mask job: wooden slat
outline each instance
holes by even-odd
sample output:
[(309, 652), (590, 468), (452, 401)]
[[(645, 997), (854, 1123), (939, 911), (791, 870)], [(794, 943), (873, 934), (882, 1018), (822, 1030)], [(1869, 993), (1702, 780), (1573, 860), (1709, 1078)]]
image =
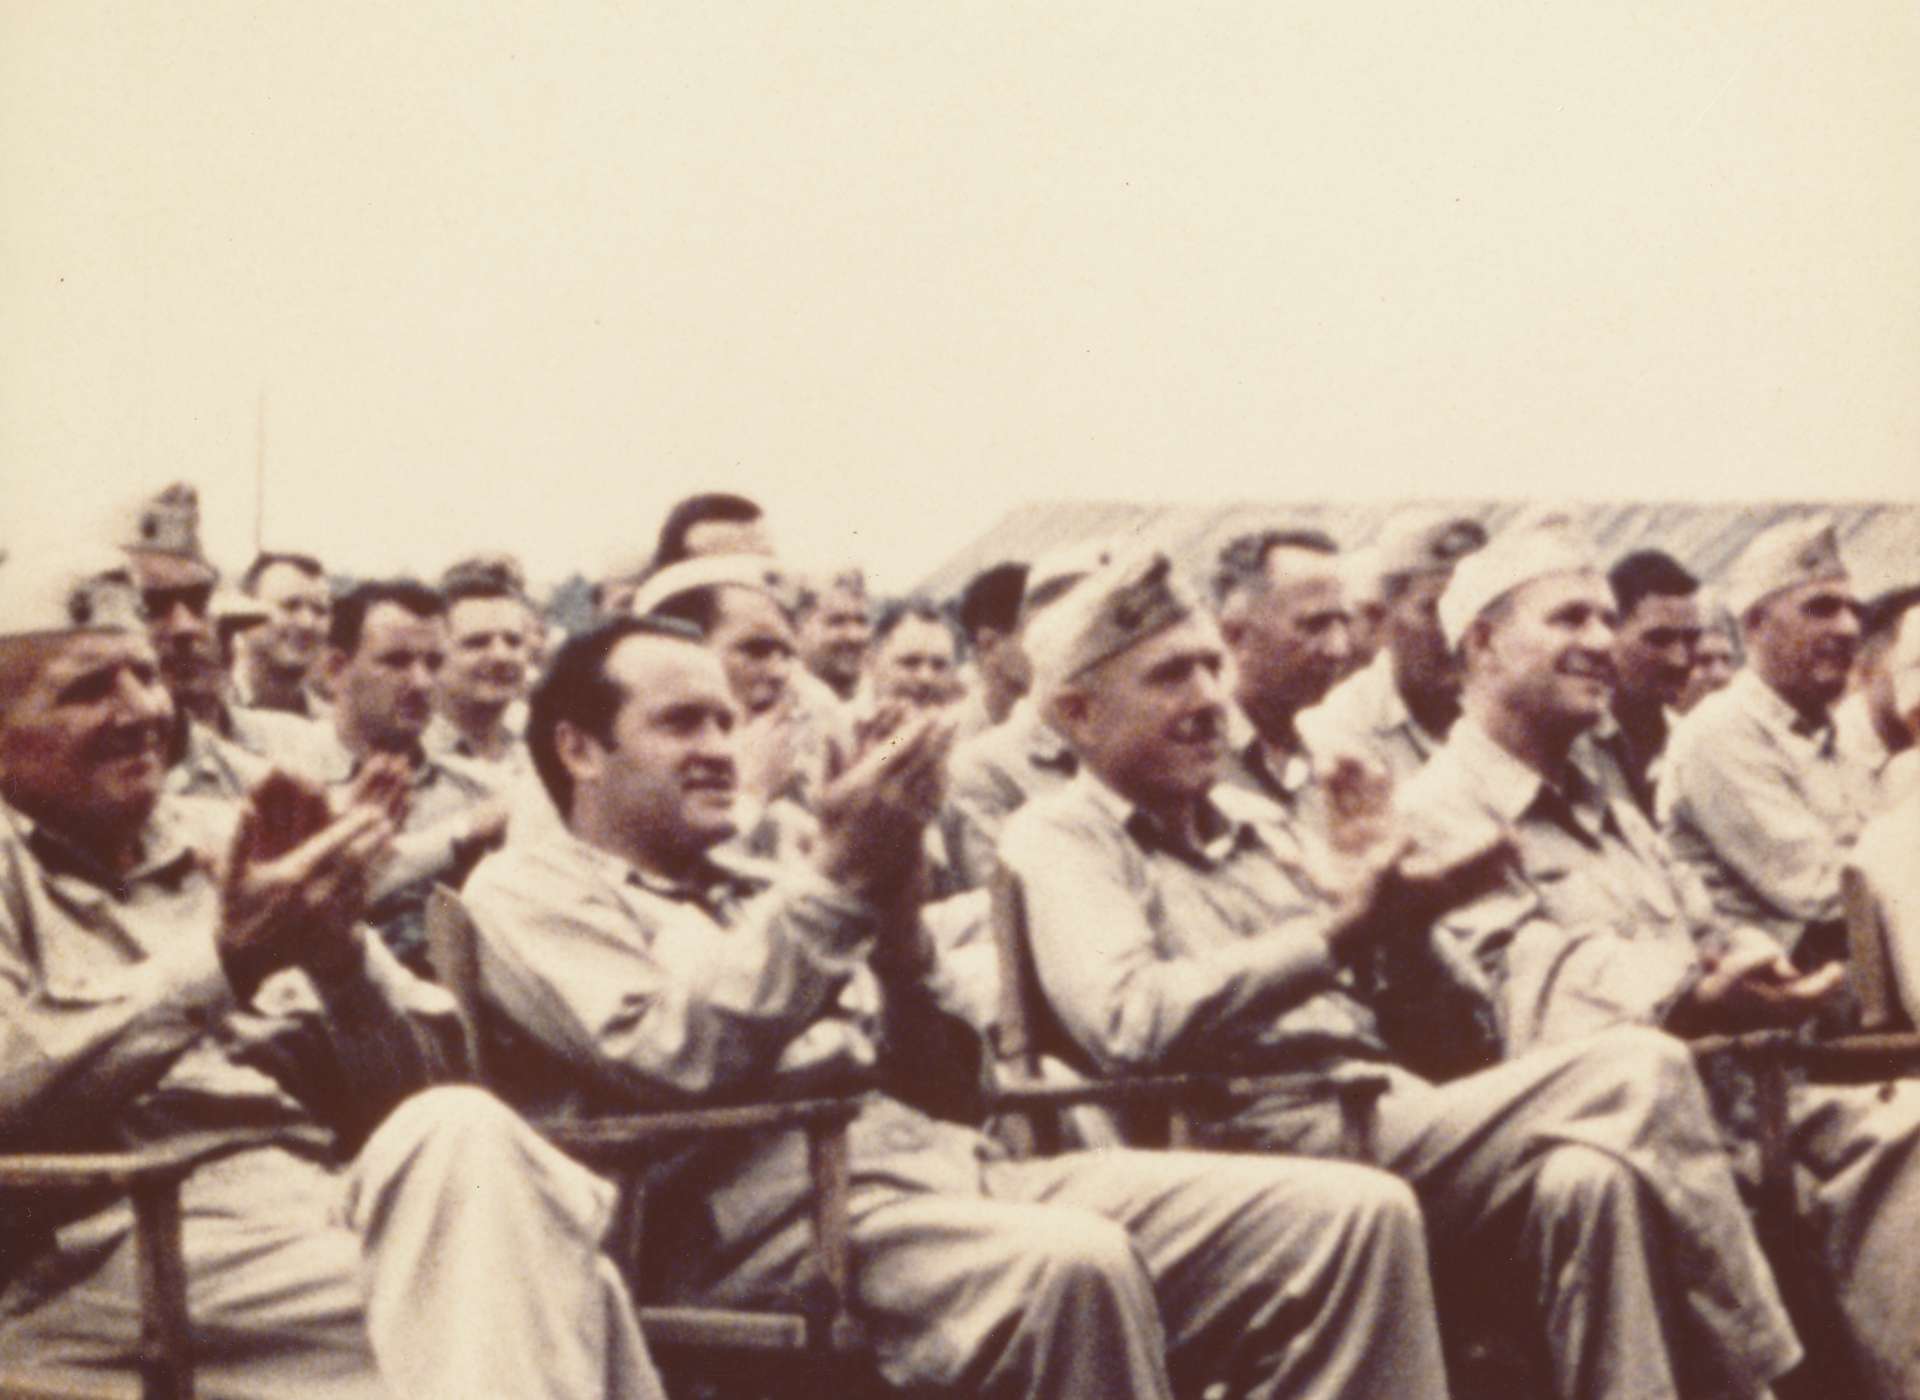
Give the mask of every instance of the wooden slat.
[(735, 1350), (795, 1351), (805, 1347), (807, 1339), (807, 1319), (796, 1313), (752, 1313), (700, 1307), (643, 1307), (637, 1315), (644, 1335), (651, 1346)]

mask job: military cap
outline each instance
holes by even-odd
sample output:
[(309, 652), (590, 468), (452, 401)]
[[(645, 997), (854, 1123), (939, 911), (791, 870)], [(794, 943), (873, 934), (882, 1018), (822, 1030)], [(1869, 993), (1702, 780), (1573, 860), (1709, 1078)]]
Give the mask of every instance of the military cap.
[(790, 583), (768, 556), (741, 554), (698, 556), (666, 567), (648, 578), (633, 597), (631, 612), (643, 617), (675, 598), (700, 589), (722, 586), (744, 587), (764, 594), (789, 611), (794, 602)]
[(1754, 606), (1778, 592), (1812, 582), (1846, 578), (1846, 570), (1840, 555), (1837, 533), (1831, 519), (1818, 515), (1796, 518), (1776, 524), (1753, 538), (1735, 561), (1728, 573), (1725, 587), (1726, 601), (1735, 617), (1743, 619)]
[(1108, 539), (1092, 539), (1058, 547), (1042, 554), (1028, 569), (1022, 596), (1020, 615), (1023, 625), (1043, 609), (1066, 594), (1080, 580), (1110, 562), (1118, 552), (1115, 543)]
[(141, 630), (145, 625), (141, 596), (125, 558), (113, 549), (72, 550), (16, 550), (0, 563), (0, 640), (94, 630)]
[(196, 489), (188, 483), (176, 482), (135, 506), (124, 538), (113, 541), (125, 549), (175, 555), (206, 563), (199, 536), (200, 508)]
[(1428, 509), (1403, 512), (1387, 522), (1372, 546), (1375, 552), (1375, 566), (1380, 580), (1447, 570), (1488, 542), (1487, 530), (1475, 519)]
[(1200, 602), (1177, 578), (1166, 554), (1155, 551), (1115, 559), (1081, 578), (1064, 597), (1036, 618), (1023, 643), (1036, 673), (1036, 688), (1043, 692), (1078, 677), (1200, 612)]
[(1574, 530), (1551, 524), (1508, 530), (1458, 564), (1438, 602), (1439, 621), (1448, 647), (1457, 650), (1470, 627), (1492, 604), (1517, 588), (1536, 579), (1561, 574), (1597, 572), (1597, 563), (1591, 548)]

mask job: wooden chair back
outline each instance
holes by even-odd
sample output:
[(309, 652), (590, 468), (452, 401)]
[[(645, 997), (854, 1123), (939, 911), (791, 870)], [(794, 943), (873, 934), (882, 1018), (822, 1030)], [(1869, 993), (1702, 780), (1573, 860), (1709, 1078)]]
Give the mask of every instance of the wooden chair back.
[(481, 986), (477, 929), (457, 894), (444, 884), (436, 884), (428, 895), (425, 922), (426, 957), (435, 979), (454, 998), (474, 1082), (488, 1084), (488, 1049)]

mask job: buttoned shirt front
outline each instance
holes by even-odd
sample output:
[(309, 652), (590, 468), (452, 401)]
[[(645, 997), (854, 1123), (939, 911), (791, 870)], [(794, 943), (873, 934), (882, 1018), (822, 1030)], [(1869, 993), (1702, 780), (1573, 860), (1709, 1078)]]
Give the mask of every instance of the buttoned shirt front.
[(1022, 809), (1007, 826), (1001, 856), (1023, 885), (1034, 962), (1052, 1007), (1083, 1053), (1108, 1072), (1186, 1067), (1263, 1069), (1322, 1068), (1347, 1059), (1385, 1056), (1371, 1011), (1353, 995), (1325, 940), (1329, 901), (1313, 876), (1318, 859), (1269, 802), (1220, 784), (1205, 801), (1206, 839), (1195, 850), (1087, 772), (1060, 791)]
[(1300, 733), (1308, 748), (1323, 765), (1347, 754), (1370, 759), (1398, 784), (1420, 770), (1443, 741), (1422, 727), (1409, 711), (1395, 681), (1391, 655), (1384, 649), (1363, 669), (1336, 686), (1320, 704), (1303, 712), (1297, 720)]
[(1872, 806), (1872, 777), (1840, 748), (1832, 724), (1810, 725), (1752, 670), (1745, 670), (1720, 692), (1706, 698), (1678, 724), (1670, 740), (1659, 798), (1659, 821), (1674, 851), (1703, 881), (1723, 919), (1758, 925), (1791, 950), (1808, 924), (1840, 919), (1840, 869)]
[(410, 977), (370, 938), (361, 973), (323, 991), (296, 970), (269, 979), (245, 1006), (237, 1003), (215, 947), (220, 897), (214, 870), (229, 841), (236, 810), (232, 805), (166, 797), (145, 829), (141, 864), (123, 876), (107, 872), (84, 852), (12, 809), (0, 807), (0, 1142), (9, 1150), (86, 1150), (148, 1144), (199, 1130), (331, 1142), (321, 1123), (365, 1128), (404, 1094), (458, 1068), (458, 1027), (446, 994)]
[(1439, 851), (1479, 849), (1504, 832), (1518, 857), (1503, 886), (1444, 916), (1440, 927), (1475, 959), (1495, 992), (1503, 1041), (1510, 1054), (1621, 1024), (1661, 1024), (1698, 979), (1702, 948), (1717, 948), (1723, 936), (1707, 895), (1678, 863), (1624, 788), (1578, 749), (1559, 783), (1551, 783), (1501, 746), (1471, 717), (1461, 719), (1433, 763), (1403, 793), (1403, 811), (1418, 840)]
[[(536, 1112), (586, 1118), (742, 1088), (776, 1088), (783, 1077), (817, 1082), (873, 1066), (878, 1054), (870, 1011), (879, 997), (864, 963), (875, 923), (865, 904), (804, 867), (771, 868), (718, 855), (697, 880), (667, 881), (570, 835), (510, 846), (480, 863), (464, 897), (480, 933), (484, 991), (529, 1049), (501, 1082), (508, 1097)], [(875, 1094), (853, 1126), (851, 1145), (856, 1181), (977, 1194), (986, 1140)], [(701, 1161), (695, 1199), (727, 1242), (752, 1235), (798, 1209), (808, 1192), (805, 1146), (796, 1133), (739, 1139)]]

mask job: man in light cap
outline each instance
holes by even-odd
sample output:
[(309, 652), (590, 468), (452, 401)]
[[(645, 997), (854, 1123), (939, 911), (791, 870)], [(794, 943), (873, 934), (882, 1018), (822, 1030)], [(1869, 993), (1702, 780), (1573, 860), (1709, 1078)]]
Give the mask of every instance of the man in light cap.
[(1845, 955), (1839, 871), (1872, 806), (1872, 779), (1837, 742), (1831, 710), (1845, 690), (1861, 634), (1856, 605), (1832, 523), (1820, 516), (1787, 520), (1754, 537), (1729, 573), (1726, 599), (1740, 626), (1749, 664), (1723, 691), (1701, 702), (1673, 731), (1658, 799), (1661, 823), (1677, 854), (1702, 877), (1721, 916), (1766, 929), (1804, 968)]
[[(1475, 1279), (1517, 1295), (1561, 1397), (1759, 1396), (1796, 1356), (1685, 1048), (1667, 1036), (1632, 1029), (1542, 1053), (1435, 1086), (1391, 1064), (1354, 970), (1377, 945), (1422, 934), (1431, 913), (1485, 884), (1499, 870), (1496, 845), (1442, 866), (1395, 839), (1321, 847), (1261, 797), (1216, 783), (1225, 750), (1224, 656), (1216, 633), (1160, 556), (1117, 562), (1085, 581), (1029, 634), (1038, 696), (1080, 754), (1084, 769), (1069, 787), (1018, 812), (1003, 837), (1001, 858), (1023, 883), (1036, 968), (1055, 1014), (1094, 1068), (1107, 1073), (1193, 1069), (1292, 1072), (1317, 1080), (1375, 1071), (1389, 1082), (1373, 1113), (1374, 1161), (1408, 1180), (1422, 1201), (1441, 1278)], [(1342, 1109), (1324, 1098), (1284, 1094), (1221, 1110), (1201, 1131), (1215, 1144), (1327, 1155), (1340, 1150)]]
[[(984, 888), (996, 866), (996, 848), (1006, 820), (1024, 804), (1063, 785), (1074, 773), (1078, 760), (1029, 695), (1021, 697), (1003, 722), (957, 746), (951, 761), (948, 804), (942, 820), (955, 883), (962, 889)], [(1031, 677), (1031, 664), (1022, 639), (1037, 617), (1067, 594), (1077, 582), (1112, 558), (1113, 547), (1109, 541), (1098, 540), (1061, 547), (1045, 554), (1029, 569), (1024, 584), (1016, 629), (999, 646), (1018, 654), (1021, 670)]]
[(243, 708), (230, 702), (228, 678), (216, 631), (212, 607), (220, 576), (200, 547), (198, 495), (190, 485), (178, 482), (141, 504), (115, 543), (123, 547), (143, 599), (149, 633), (159, 660), (161, 676), (174, 703), (173, 732), (168, 738), (168, 787), (183, 796), (241, 798), (275, 766), (301, 774), (310, 773), (320, 737), (317, 727), (293, 716)]
[[(490, 1003), (521, 1032), (524, 1092), (538, 1108), (589, 1115), (669, 1096), (754, 1093), (864, 1065), (914, 1090), (967, 1065), (924, 1054), (930, 950), (911, 904), (926, 821), (937, 804), (946, 722), (926, 714), (859, 754), (821, 797), (821, 838), (807, 861), (744, 862), (731, 850), (734, 704), (719, 661), (681, 620), (651, 616), (618, 621), (568, 640), (534, 695), (529, 742), (569, 834), (510, 847), (481, 865), (467, 898), (481, 935), (481, 974)], [(1400, 1184), (1351, 1165), (1118, 1151), (1009, 1162), (981, 1134), (870, 1093), (848, 1134), (855, 1302), (888, 1380), (957, 1396), (1169, 1400), (1176, 1379), (1195, 1394), (1206, 1381), (1229, 1378), (1249, 1400), (1437, 1396), (1445, 1394), (1416, 1212)], [(655, 1182), (648, 1196), (646, 1286), (680, 1302), (763, 1300), (793, 1286), (807, 1256), (805, 1142), (783, 1131)]]
[[(1765, 932), (1723, 920), (1632, 799), (1617, 771), (1601, 764), (1585, 740), (1607, 709), (1614, 639), (1612, 591), (1577, 540), (1503, 536), (1461, 568), (1441, 605), (1449, 636), (1464, 654), (1464, 713), (1442, 751), (1400, 794), (1415, 840), (1471, 846), (1504, 835), (1516, 859), (1499, 885), (1443, 915), (1438, 932), (1477, 960), (1494, 994), (1506, 1053), (1525, 1056), (1545, 1046), (1581, 1044), (1625, 1026), (1654, 1026), (1685, 1036), (1798, 1025), (1816, 1014), (1842, 981), (1838, 967), (1802, 974)], [(1796, 1085), (1789, 1090), (1789, 1136), (1797, 1161), (1802, 1228), (1818, 1237), (1816, 1277), (1797, 1256), (1781, 1278), (1812, 1308), (1842, 1312), (1851, 1347), (1837, 1365), (1857, 1367), (1864, 1390), (1854, 1391), (1832, 1371), (1818, 1373), (1826, 1391), (1890, 1399), (1920, 1394), (1920, 1272), (1912, 1263), (1909, 1235), (1920, 1201), (1920, 1083), (1902, 1082), (1859, 1089)], [(1729, 1133), (1750, 1132), (1749, 1104), (1732, 1065), (1716, 1075)], [(1765, 1330), (1775, 1315), (1754, 1301), (1728, 1322)], [(1710, 1287), (1712, 1280), (1684, 1275), (1695, 1266), (1681, 1261), (1684, 1287)]]
[(1368, 760), (1397, 782), (1416, 772), (1441, 743), (1457, 712), (1458, 678), (1440, 633), (1434, 606), (1456, 564), (1486, 542), (1486, 530), (1474, 519), (1421, 510), (1402, 515), (1389, 522), (1374, 546), (1384, 613), (1380, 629), (1381, 654), (1300, 717), (1299, 727), (1309, 749), (1326, 760), (1350, 755)]
[[(460, 1074), (461, 1039), (450, 999), (405, 974), (356, 920), (373, 867), (391, 838), (392, 771), (369, 774), (335, 817), (318, 791), (280, 777), (237, 805), (166, 795), (162, 755), (173, 713), (128, 575), (75, 577), (68, 559), (0, 565), (0, 1137), (10, 1152), (99, 1151), (226, 1137), (235, 1149), (185, 1182), (181, 1213), (197, 1394), (214, 1398), (531, 1395), (655, 1400), (660, 1394), (620, 1282), (598, 1250), (612, 1192), (476, 1089), (428, 1086)], [(0, 1391), (16, 1380), (84, 1387), (135, 1379), (140, 1368), (139, 1279), (129, 1210), (88, 1200), (14, 1216), (0, 1233)]]

